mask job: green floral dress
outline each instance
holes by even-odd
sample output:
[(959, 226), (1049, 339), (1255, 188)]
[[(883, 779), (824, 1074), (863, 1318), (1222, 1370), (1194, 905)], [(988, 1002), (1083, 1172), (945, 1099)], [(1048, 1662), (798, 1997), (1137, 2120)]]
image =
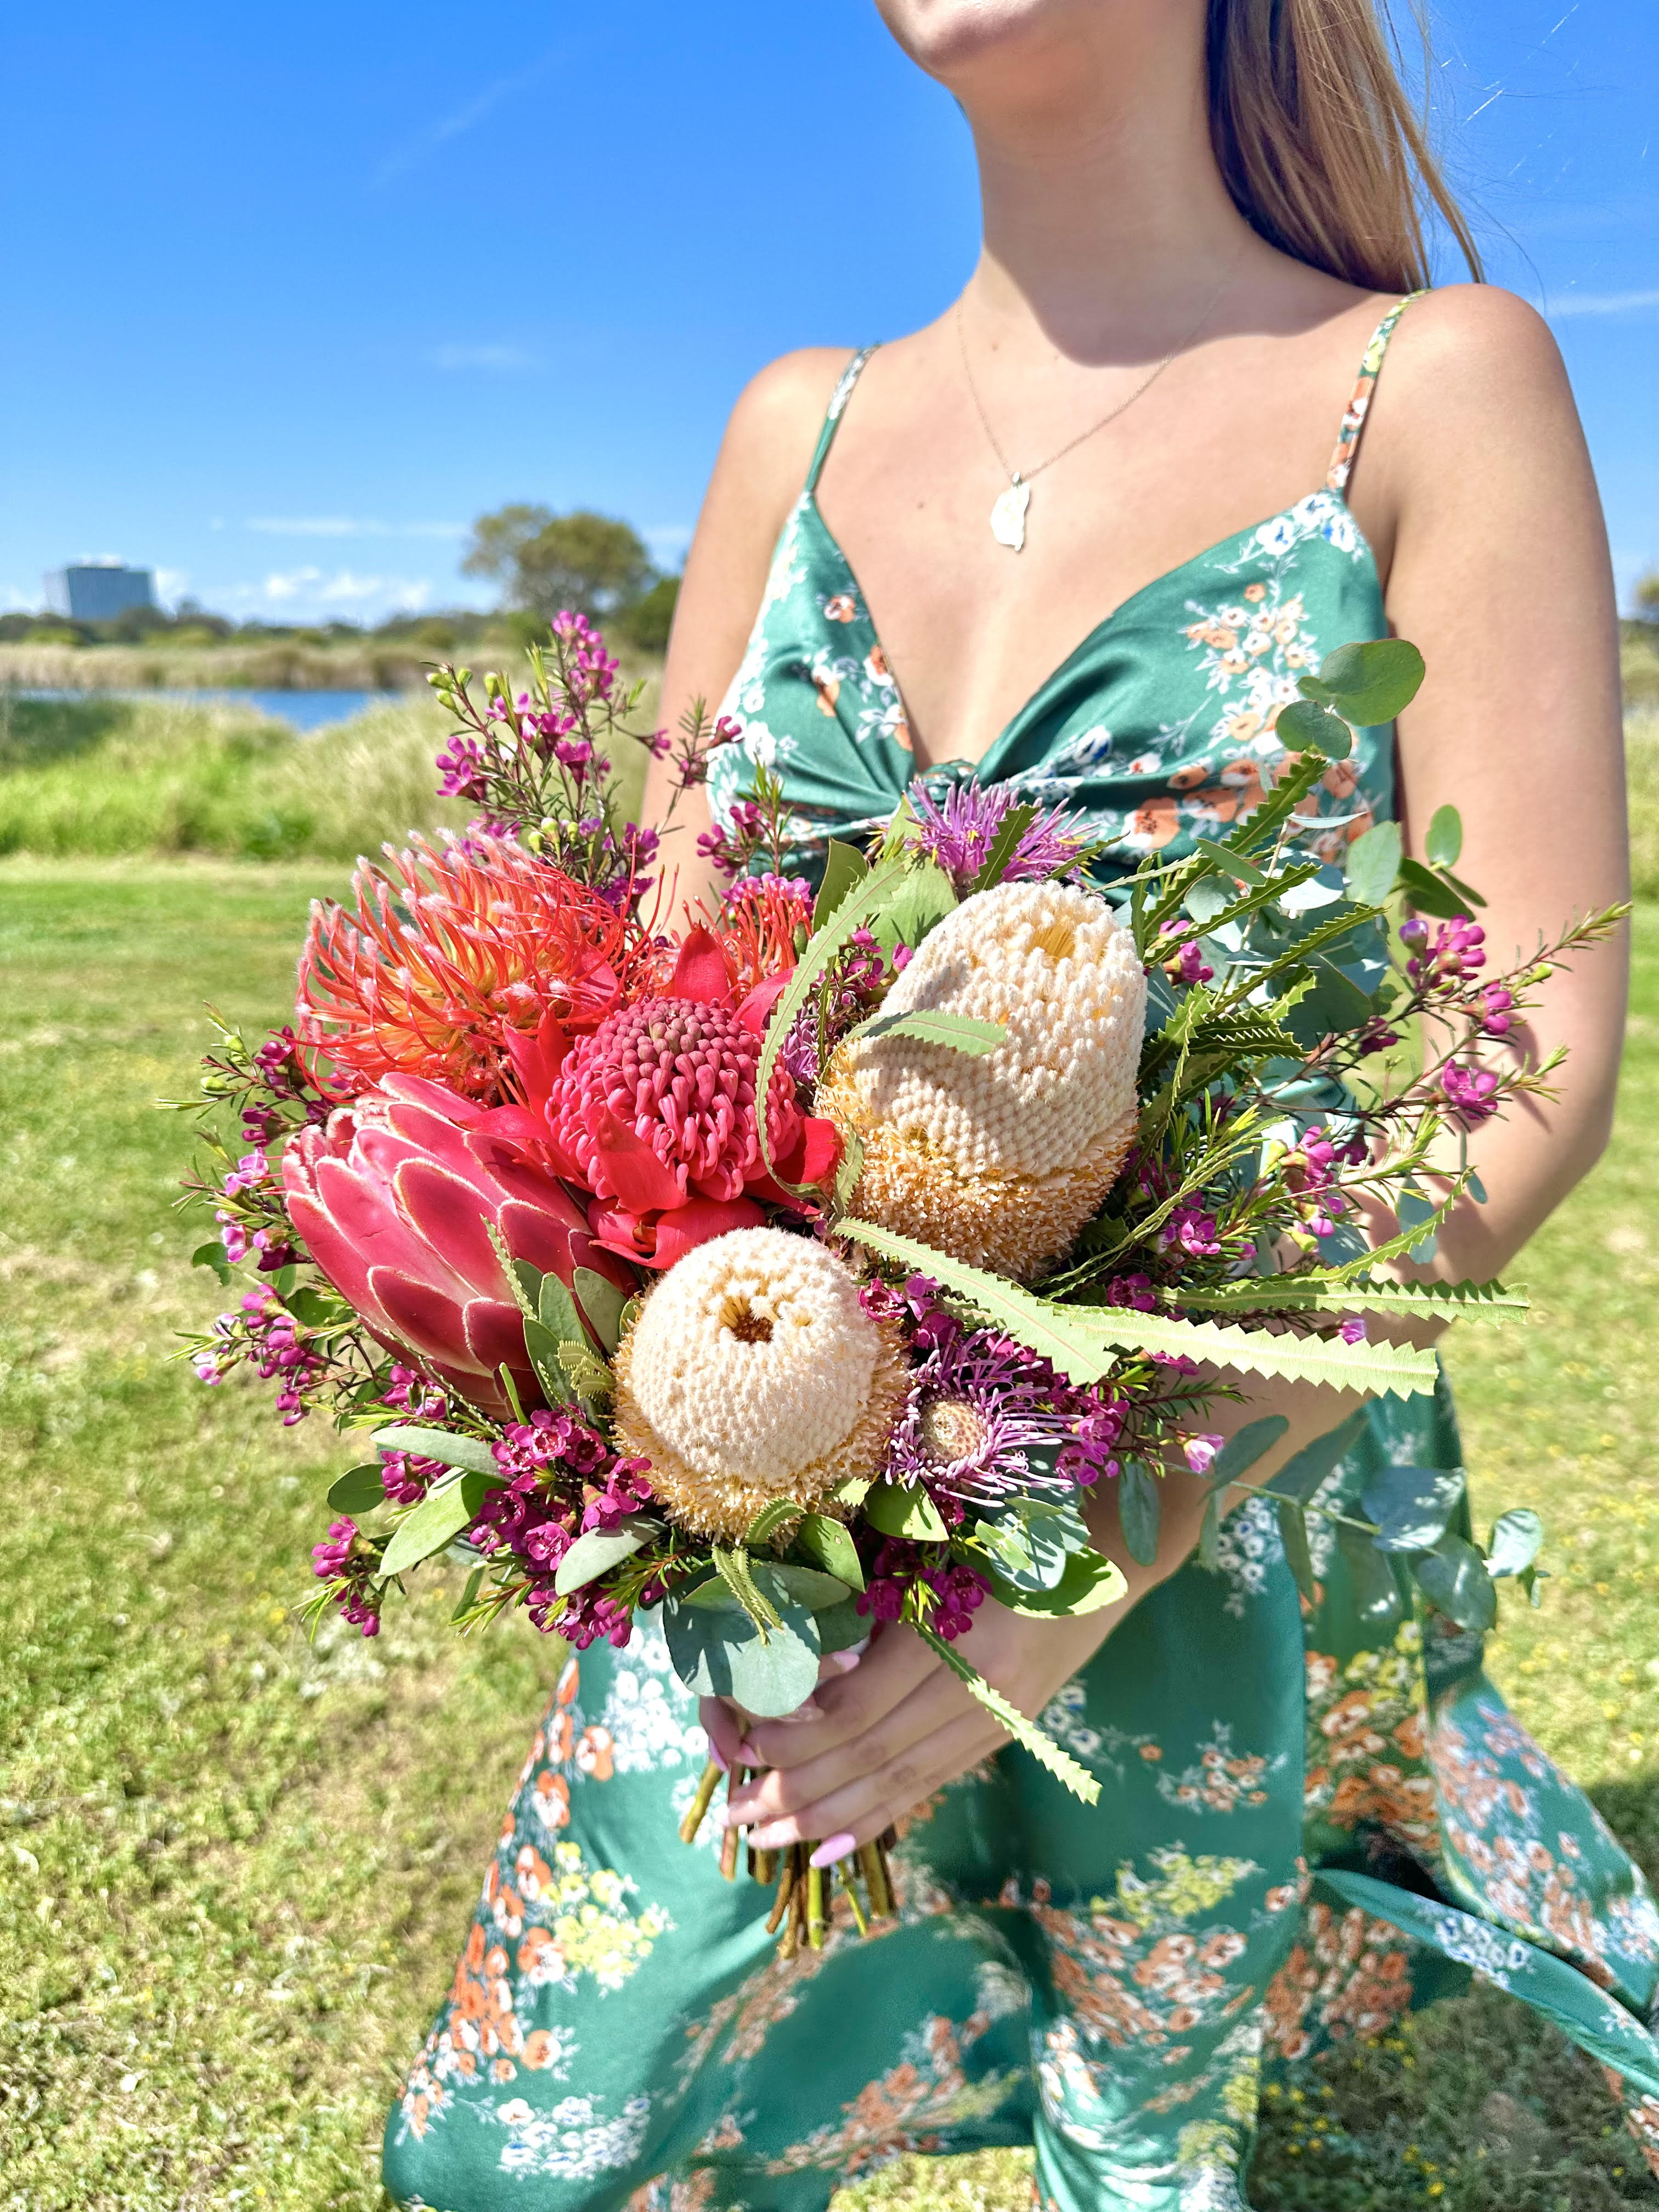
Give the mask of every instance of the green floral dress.
[[(385, 2179), (398, 2205), (447, 2212), (817, 2212), (838, 2183), (897, 2154), (1036, 2142), (1039, 2201), (1060, 2212), (1224, 2212), (1243, 2205), (1263, 2068), (1386, 2029), (1413, 2006), (1480, 1975), (1542, 2010), (1607, 2065), (1652, 2163), (1659, 2153), (1659, 2047), (1647, 2025), (1659, 1982), (1659, 1917), (1639, 1875), (1587, 1802), (1551, 1765), (1485, 1678), (1480, 1639), (1418, 1607), (1406, 1578), (1376, 1552), (1315, 1536), (1318, 1602), (1302, 1604), (1267, 1510), (1249, 1504), (1227, 1524), (1218, 1573), (1189, 1565), (1151, 1594), (1041, 1717), (1103, 1784), (1098, 1808), (1084, 1808), (1018, 1747), (1006, 1750), (901, 1822), (897, 1919), (864, 1941), (839, 1917), (824, 1951), (777, 1962), (759, 1887), (721, 1881), (713, 1845), (686, 1850), (675, 1831), (704, 1760), (705, 1739), (649, 1616), (622, 1652), (602, 1644), (569, 1661), (508, 1808), (454, 1984), (387, 2126)], [(1377, 570), (1343, 496), (1368, 401), (1401, 302), (1372, 339), (1325, 486), (1152, 583), (1099, 625), (1007, 726), (977, 771), (1091, 815), (1122, 862), (1223, 825), (1252, 805), (1299, 672), (1338, 643), (1386, 632)], [(903, 706), (852, 571), (816, 507), (816, 477), (866, 356), (837, 387), (805, 491), (784, 530), (750, 648), (725, 706), (744, 728), (710, 778), (717, 813), (764, 760), (810, 819), (801, 850), (885, 818), (913, 773)], [(1380, 1400), (1322, 1502), (1354, 1500), (1380, 1462), (1461, 1466), (1453, 1411), (1438, 1400)], [(1327, 781), (1316, 841), (1330, 854), (1392, 805), (1392, 732), (1376, 729)]]

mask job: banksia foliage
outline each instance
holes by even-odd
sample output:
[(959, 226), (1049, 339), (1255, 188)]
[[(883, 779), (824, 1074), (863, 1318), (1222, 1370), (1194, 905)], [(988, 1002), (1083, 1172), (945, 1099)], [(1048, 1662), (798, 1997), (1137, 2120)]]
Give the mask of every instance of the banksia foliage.
[(777, 1497), (816, 1508), (842, 1480), (876, 1474), (908, 1397), (908, 1376), (896, 1323), (876, 1320), (860, 1305), (858, 1280), (824, 1246), (800, 1236), (764, 1228), (738, 1231), (702, 1245), (671, 1268), (651, 1293), (617, 1355), (616, 1431), (621, 1450), (649, 1460), (651, 1486), (679, 1522), (700, 1535), (740, 1539), (760, 1509)]
[(590, 1029), (611, 1011), (644, 948), (642, 933), (627, 914), (513, 842), (475, 833), (436, 847), (417, 837), (380, 865), (361, 862), (353, 879), (354, 908), (316, 902), (300, 963), (296, 1024), (305, 1045), (320, 1051), (358, 1089), (395, 1073), (430, 1079), (474, 1098), (490, 1096), (510, 1069), (509, 1037), (533, 1036), (546, 1015), (572, 1031)]
[(864, 1148), (851, 1211), (972, 1264), (1027, 1280), (1058, 1260), (1096, 1211), (1122, 1166), (1137, 1120), (1136, 1077), (1145, 1019), (1145, 975), (1131, 934), (1097, 894), (1066, 884), (1005, 884), (957, 907), (927, 939), (884, 1000), (884, 1014), (930, 1009), (999, 1022), (1008, 1034), (994, 1051), (978, 1058), (901, 1036), (859, 1039), (834, 1054), (815, 1106)]

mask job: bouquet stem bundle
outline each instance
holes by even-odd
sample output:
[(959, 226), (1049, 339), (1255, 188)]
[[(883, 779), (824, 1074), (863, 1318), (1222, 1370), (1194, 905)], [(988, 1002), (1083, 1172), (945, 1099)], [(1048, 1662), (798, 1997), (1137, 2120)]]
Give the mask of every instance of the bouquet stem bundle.
[[(896, 1908), (888, 1852), (896, 1838), (890, 1828), (878, 1840), (860, 1846), (828, 1869), (811, 1863), (815, 1844), (802, 1841), (781, 1851), (745, 1849), (748, 1876), (775, 1890), (775, 1899), (766, 1925), (768, 1934), (780, 1934), (780, 1957), (792, 1958), (803, 1942), (811, 1949), (822, 1949), (829, 1922), (829, 1898), (835, 1877), (840, 1877), (858, 1933), (866, 1935), (872, 1921), (893, 1917)], [(679, 1837), (688, 1845), (696, 1844), (723, 1778), (729, 1794), (758, 1772), (737, 1765), (727, 1771), (711, 1759), (705, 1767), (691, 1804), (680, 1824)], [(737, 1880), (740, 1830), (731, 1825), (723, 1832), (720, 1865), (725, 1880)]]

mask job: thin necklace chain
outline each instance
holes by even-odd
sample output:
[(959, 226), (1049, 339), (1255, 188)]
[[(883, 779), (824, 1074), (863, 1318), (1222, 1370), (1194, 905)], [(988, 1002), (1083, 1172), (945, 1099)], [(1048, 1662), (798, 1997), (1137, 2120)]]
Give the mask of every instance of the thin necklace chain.
[(1027, 483), (1093, 436), (1123, 413), (1146, 393), (1176, 358), (1188, 348), (1209, 319), (1236, 273), (1237, 263), (1228, 269), (1203, 304), (1189, 331), (1165, 354), (1138, 386), (1104, 415), (1030, 470), (1021, 471), (1010, 465), (988, 419), (973, 373), (967, 347), (962, 295), (955, 304), (955, 321), (965, 379), (985, 435), (1005, 475), (1017, 486)]

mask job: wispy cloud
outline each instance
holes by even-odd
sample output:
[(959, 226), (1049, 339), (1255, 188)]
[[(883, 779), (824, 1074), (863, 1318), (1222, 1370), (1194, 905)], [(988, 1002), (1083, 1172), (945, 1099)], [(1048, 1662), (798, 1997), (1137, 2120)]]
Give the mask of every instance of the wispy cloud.
[(377, 602), (401, 611), (414, 611), (430, 602), (433, 587), (430, 580), (362, 574), (344, 568), (330, 574), (313, 565), (306, 565), (290, 570), (270, 572), (260, 582), (235, 585), (218, 595), (240, 606), (260, 605), (295, 612), (301, 605), (319, 609), (361, 607), (367, 602)]
[(189, 572), (158, 565), (154, 573), (155, 589), (159, 599), (164, 601), (177, 599), (187, 591), (190, 581)]
[(1659, 308), (1659, 289), (1602, 294), (1568, 294), (1547, 305), (1544, 312), (1550, 319), (1583, 315), (1614, 315)]
[(513, 345), (447, 343), (434, 349), (428, 357), (438, 368), (447, 370), (479, 369), (499, 372), (516, 372), (532, 368), (535, 364), (534, 356), (525, 348)]
[(562, 46), (548, 49), (524, 70), (498, 80), (382, 160), (370, 180), (377, 190), (416, 167), (448, 142), (471, 131), (504, 100), (532, 82), (564, 51)]
[(468, 525), (439, 521), (391, 522), (377, 519), (331, 515), (289, 517), (257, 517), (249, 519), (244, 526), (258, 533), (288, 537), (334, 538), (363, 537), (452, 538), (465, 535)]

